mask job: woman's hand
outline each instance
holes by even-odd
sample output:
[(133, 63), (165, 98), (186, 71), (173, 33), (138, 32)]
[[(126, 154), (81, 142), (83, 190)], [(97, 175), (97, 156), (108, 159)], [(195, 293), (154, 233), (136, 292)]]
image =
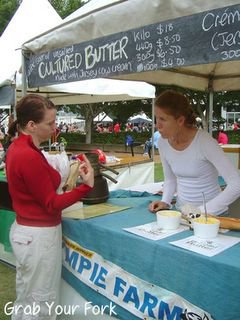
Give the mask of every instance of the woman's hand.
[(155, 213), (160, 210), (165, 209), (169, 209), (169, 205), (166, 203), (162, 201), (154, 201), (150, 203), (148, 207), (149, 211), (153, 212), (154, 213)]
[(81, 156), (81, 162), (79, 168), (79, 173), (83, 181), (83, 183), (91, 187), (95, 186), (94, 185), (94, 171), (91, 165), (91, 164), (87, 158), (83, 153)]

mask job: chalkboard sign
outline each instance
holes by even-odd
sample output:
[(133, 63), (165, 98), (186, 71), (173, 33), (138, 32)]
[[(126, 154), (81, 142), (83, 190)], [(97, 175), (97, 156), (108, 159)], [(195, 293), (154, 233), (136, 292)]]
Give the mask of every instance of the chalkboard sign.
[(33, 55), (26, 59), (27, 73), (28, 83), (29, 87), (34, 87), (60, 83), (105, 77), (116, 76), (120, 74), (127, 74), (186, 66), (211, 63), (220, 61), (235, 60), (240, 59), (240, 5), (236, 5), (227, 7), (149, 25), (139, 28), (76, 44), (37, 55)]

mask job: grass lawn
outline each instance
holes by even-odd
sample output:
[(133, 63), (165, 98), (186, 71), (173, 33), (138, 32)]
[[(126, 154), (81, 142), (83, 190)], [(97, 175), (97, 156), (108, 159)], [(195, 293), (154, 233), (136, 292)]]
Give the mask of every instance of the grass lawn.
[(160, 163), (155, 163), (154, 166), (154, 181), (157, 182), (163, 181), (164, 179), (162, 164)]
[(3, 320), (7, 320), (11, 318), (11, 316), (6, 315), (4, 312), (4, 306), (5, 306), (7, 302), (14, 302), (15, 298), (15, 269), (11, 268), (4, 264), (0, 262), (0, 319)]

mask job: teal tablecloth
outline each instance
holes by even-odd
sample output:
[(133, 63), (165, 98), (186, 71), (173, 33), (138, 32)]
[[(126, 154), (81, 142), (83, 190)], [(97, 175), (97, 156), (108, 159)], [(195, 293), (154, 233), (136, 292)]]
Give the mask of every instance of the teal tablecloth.
[[(240, 243), (211, 258), (172, 246), (169, 242), (191, 236), (193, 231), (186, 231), (158, 241), (152, 241), (124, 231), (123, 228), (135, 226), (154, 221), (156, 217), (148, 211), (147, 207), (150, 201), (157, 197), (146, 193), (134, 193), (127, 191), (112, 192), (109, 202), (114, 204), (131, 206), (130, 209), (116, 213), (86, 220), (63, 219), (63, 234), (83, 247), (97, 253), (107, 260), (112, 262), (132, 274), (151, 283), (172, 291), (211, 314), (214, 320), (239, 320), (240, 274)], [(64, 267), (62, 277), (84, 297), (96, 304), (106, 304), (108, 300), (81, 282)], [(139, 319), (127, 311), (119, 307), (117, 311), (119, 319)], [(229, 235), (240, 236), (238, 232), (229, 232)], [(169, 315), (168, 319), (177, 320), (181, 318), (173, 318)]]

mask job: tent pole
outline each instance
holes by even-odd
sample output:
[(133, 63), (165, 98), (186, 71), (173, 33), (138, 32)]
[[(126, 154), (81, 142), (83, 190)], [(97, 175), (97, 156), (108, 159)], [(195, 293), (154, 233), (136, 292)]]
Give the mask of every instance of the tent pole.
[[(13, 109), (13, 119), (16, 120), (16, 106), (17, 100), (16, 85), (16, 73), (15, 71), (14, 77), (14, 81), (13, 85), (14, 89), (14, 98), (12, 107)], [(11, 111), (10, 109), (9, 115), (10, 117)]]
[(152, 160), (154, 160), (155, 151), (154, 146), (154, 136), (155, 128), (154, 109), (154, 99), (152, 99)]
[(27, 87), (26, 72), (26, 66), (25, 61), (24, 52), (25, 51), (21, 50), (22, 58), (22, 96), (25, 96), (27, 93)]
[(211, 89), (209, 92), (209, 119), (208, 130), (210, 135), (212, 135), (213, 128), (212, 127), (213, 110), (213, 92)]

